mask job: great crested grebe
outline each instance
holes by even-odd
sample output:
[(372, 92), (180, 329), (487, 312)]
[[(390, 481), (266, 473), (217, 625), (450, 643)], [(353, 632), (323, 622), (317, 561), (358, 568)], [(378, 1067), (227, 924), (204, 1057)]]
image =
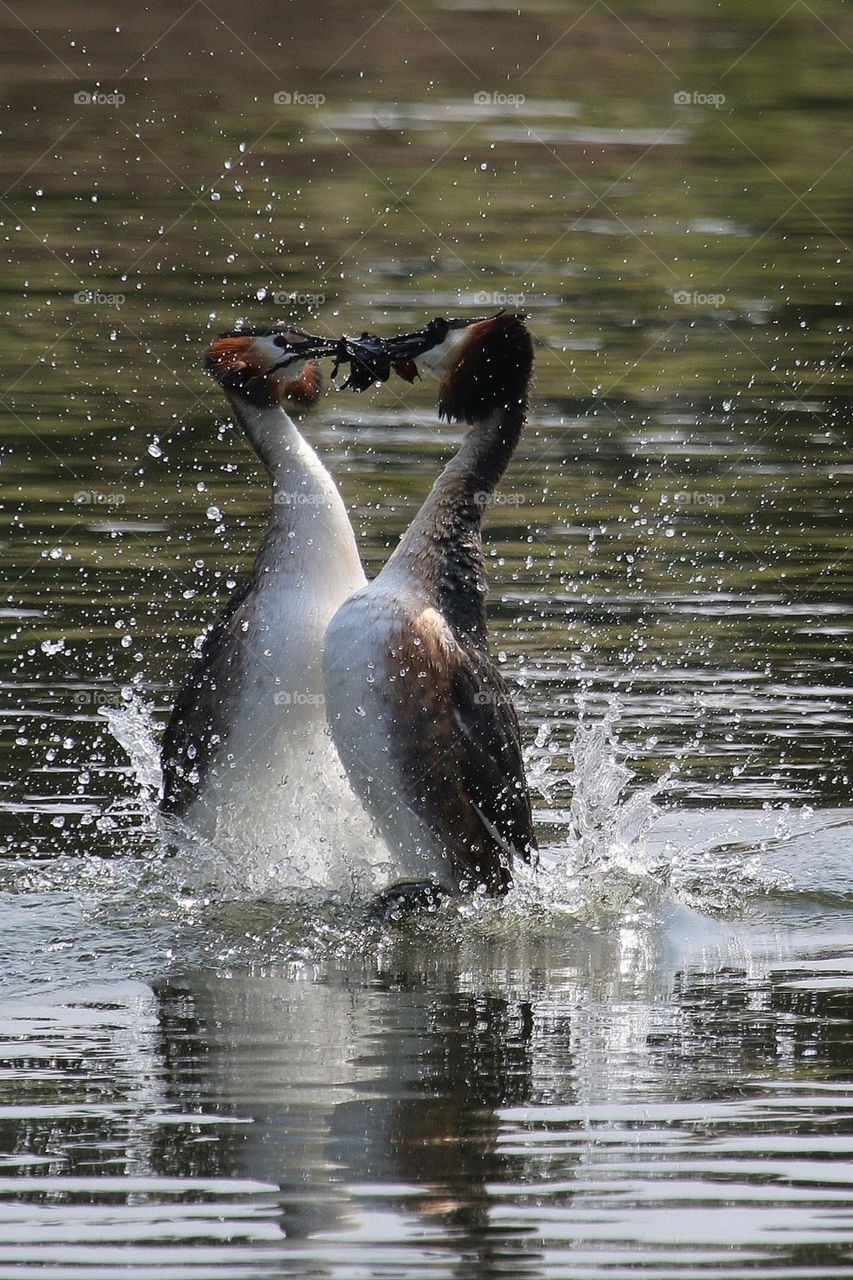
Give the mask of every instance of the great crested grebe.
[[(231, 598), (205, 638), (199, 656), (178, 696), (162, 742), (163, 813), (179, 818), (184, 829), (211, 842), (219, 850), (274, 850), (291, 862), (295, 880), (332, 887), (350, 876), (340, 864), (343, 844), (351, 856), (357, 848), (376, 850), (377, 841), (347, 782), (326, 726), (320, 660), (323, 631), (340, 604), (366, 583), (349, 517), (334, 481), (285, 409), (285, 404), (307, 405), (319, 395), (319, 372), (313, 356), (334, 353), (335, 345), (282, 325), (272, 330), (242, 330), (213, 342), (205, 366), (221, 385), (235, 418), (266, 469), (272, 486), (271, 515), (248, 583)], [(302, 857), (297, 850), (307, 831), (314, 844)]]
[(438, 413), (446, 419), (471, 424), (460, 450), (444, 469), (391, 558), (375, 579), (340, 606), (326, 629), (323, 657), (326, 710), (332, 734), (350, 781), (391, 850), (402, 879), (452, 892), (483, 886), (491, 894), (505, 893), (511, 882), (513, 857), (532, 860), (536, 847), (517, 719), (507, 689), (488, 651), (481, 527), (482, 514), (514, 451), (525, 420), (533, 360), (532, 342), (522, 317), (504, 314), (477, 322), (432, 322), (444, 328), (381, 343), (380, 359), (403, 373), (407, 359), (442, 376)]

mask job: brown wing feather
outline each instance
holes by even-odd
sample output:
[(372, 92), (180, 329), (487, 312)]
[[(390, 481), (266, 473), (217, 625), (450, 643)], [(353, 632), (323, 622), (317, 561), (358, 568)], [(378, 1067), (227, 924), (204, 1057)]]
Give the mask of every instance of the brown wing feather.
[(161, 758), (163, 794), (161, 807), (165, 813), (183, 814), (198, 793), (218, 752), (224, 744), (232, 717), (230, 713), (240, 678), (242, 641), (246, 602), (252, 583), (247, 583), (233, 595), (218, 617), (205, 638), (200, 654), (178, 694), (161, 743)]
[(398, 726), (395, 738), (407, 802), (437, 835), (455, 863), (463, 867), (472, 881), (485, 884), (490, 892), (505, 892), (511, 881), (511, 855), (530, 861), (536, 849), (530, 801), (524, 771), (518, 721), (506, 686), (486, 651), (462, 648), (431, 609), (419, 618), (402, 642), (400, 676), (394, 683)]

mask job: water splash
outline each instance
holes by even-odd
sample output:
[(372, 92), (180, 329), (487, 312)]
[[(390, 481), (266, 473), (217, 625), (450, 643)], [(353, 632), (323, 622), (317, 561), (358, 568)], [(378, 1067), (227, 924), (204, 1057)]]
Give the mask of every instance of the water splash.
[(548, 751), (550, 730), (543, 725), (530, 752), (533, 759), (529, 773), (531, 785), (550, 800), (563, 788), (571, 787), (570, 807), (557, 816), (559, 838), (541, 850), (538, 866), (519, 866), (506, 906), (512, 911), (526, 915), (558, 913), (586, 920), (620, 912), (630, 903), (658, 896), (669, 880), (668, 864), (652, 853), (647, 838), (661, 813), (657, 800), (670, 785), (670, 775), (631, 793), (634, 775), (624, 760), (616, 732), (621, 710), (617, 699), (611, 699), (602, 717), (593, 719), (589, 704), (582, 698), (578, 700), (578, 719), (570, 751), (573, 768), (562, 775), (555, 766), (555, 754)]
[(132, 775), (142, 796), (153, 800), (160, 787), (161, 773), (155, 726), (150, 708), (133, 692), (128, 689), (125, 704), (118, 708), (101, 707), (99, 711), (106, 721), (111, 734), (129, 758)]
[[(337, 900), (366, 900), (393, 877), (386, 850), (371, 834), (369, 822), (344, 784), (342, 772), (330, 740), (320, 744), (305, 781), (292, 778), (285, 821), (279, 805), (246, 807), (243, 836), (206, 836), (178, 817), (163, 817), (158, 806), (162, 778), (156, 732), (150, 709), (130, 691), (123, 707), (101, 710), (112, 734), (129, 758), (137, 805), (141, 806), (146, 834), (153, 839), (162, 866), (161, 880), (167, 879), (182, 903), (253, 900), (291, 902), (295, 897), (321, 905), (333, 895)], [(118, 824), (127, 813), (128, 801), (120, 800), (101, 819)]]
[(529, 782), (550, 802), (564, 790), (572, 792), (569, 806), (557, 816), (558, 838), (542, 850), (538, 867), (519, 866), (506, 906), (525, 916), (560, 913), (587, 922), (660, 906), (665, 897), (703, 914), (733, 912), (758, 895), (784, 891), (790, 886), (790, 877), (767, 863), (766, 854), (772, 847), (798, 837), (813, 814), (807, 806), (796, 817), (768, 806), (753, 824), (754, 836), (744, 841), (744, 815), (691, 811), (682, 831), (661, 838), (662, 820), (671, 814), (659, 803), (676, 782), (678, 759), (654, 782), (638, 789), (618, 736), (621, 706), (613, 697), (600, 717), (583, 696), (578, 699), (578, 720), (570, 751), (573, 769), (560, 773), (552, 747), (550, 726), (542, 726), (530, 750)]
[[(597, 705), (580, 698), (569, 751), (560, 746), (560, 725), (543, 724), (525, 754), (530, 784), (550, 804), (545, 817), (554, 834), (543, 846), (536, 867), (518, 866), (514, 885), (504, 901), (476, 895), (447, 902), (437, 913), (404, 926), (450, 938), (480, 932), (499, 934), (592, 925), (655, 916), (672, 900), (703, 912), (727, 910), (750, 895), (775, 887), (779, 880), (764, 870), (755, 845), (732, 846), (733, 826), (705, 825), (697, 839), (695, 823), (660, 837), (661, 819), (673, 823), (660, 802), (674, 780), (675, 767), (651, 784), (638, 787), (618, 734), (621, 707), (614, 697), (601, 715)], [(294, 876), (294, 867), (285, 854), (272, 858), (266, 850), (244, 850), (239, 857), (212, 847), (174, 826), (165, 831), (156, 805), (160, 776), (154, 721), (149, 707), (129, 691), (123, 707), (102, 711), (112, 734), (129, 758), (128, 793), (99, 818), (122, 829), (129, 812), (143, 816), (144, 833), (125, 858), (61, 858), (32, 869), (28, 889), (84, 890), (96, 909), (119, 919), (125, 912), (201, 927), (217, 955), (310, 958), (372, 946), (397, 924), (379, 926), (366, 909), (367, 885), (354, 881), (343, 894)], [(773, 834), (782, 839), (795, 826), (774, 814)]]
[[(557, 838), (544, 845), (537, 868), (520, 867), (513, 890), (505, 901), (496, 903), (477, 895), (447, 904), (440, 914), (443, 924), (480, 917), (517, 922), (519, 915), (531, 921), (562, 914), (586, 921), (616, 914), (639, 896), (654, 897), (668, 881), (666, 862), (649, 854), (646, 838), (661, 813), (656, 800), (666, 788), (667, 780), (633, 791), (634, 778), (617, 738), (620, 704), (613, 698), (601, 718), (582, 700), (570, 752), (573, 769), (567, 769), (550, 725), (542, 725), (526, 756), (531, 788), (553, 804), (565, 798), (567, 807), (556, 811)], [(133, 694), (118, 708), (102, 711), (112, 734), (129, 758), (136, 808), (144, 814), (149, 847), (138, 849), (131, 894), (147, 893), (148, 905), (191, 918), (206, 914), (213, 904), (240, 913), (240, 903), (264, 903), (264, 912), (287, 909), (284, 935), (293, 940), (292, 907), (320, 921), (332, 909), (335, 930), (341, 930), (336, 904), (346, 899), (355, 917), (373, 888), (356, 859), (349, 859), (354, 871), (344, 892), (331, 896), (326, 886), (298, 873), (306, 858), (264, 848), (231, 850), (201, 839), (172, 818), (165, 825), (157, 809), (160, 772), (154, 722), (149, 708)], [(115, 803), (102, 819), (120, 825), (131, 803), (130, 798)], [(338, 836), (345, 848), (348, 832), (344, 814)], [(310, 832), (314, 820), (311, 813), (302, 816)]]

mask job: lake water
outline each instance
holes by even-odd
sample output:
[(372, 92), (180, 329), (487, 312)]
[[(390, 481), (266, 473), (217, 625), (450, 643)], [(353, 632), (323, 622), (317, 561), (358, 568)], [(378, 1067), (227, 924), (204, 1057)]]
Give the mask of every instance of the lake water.
[[(446, 0), (441, 3), (166, 6), (123, 12), (110, 4), (3, 6), (0, 22), (4, 363), (0, 399), (3, 737), (0, 812), (0, 1276), (65, 1280), (299, 1277), (368, 1280), (528, 1277), (533, 1280), (853, 1278), (853, 771), (850, 378), (853, 16), (839, 3), (573, 4)], [(199, 633), (250, 563), (267, 510), (262, 479), (199, 361), (210, 336), (243, 320), (296, 319), (325, 332), (408, 329), (441, 312), (477, 314), (504, 305), (526, 309), (538, 344), (534, 412), (487, 523), (493, 638), (522, 720), (545, 866), (498, 905), (468, 900), (404, 923), (380, 925), (349, 904), (292, 897), (234, 867), (224, 884), (199, 860), (167, 857), (152, 824), (157, 735)], [(370, 573), (381, 565), (460, 435), (434, 419), (434, 386), (397, 384), (358, 397), (331, 392), (305, 427), (345, 492)]]

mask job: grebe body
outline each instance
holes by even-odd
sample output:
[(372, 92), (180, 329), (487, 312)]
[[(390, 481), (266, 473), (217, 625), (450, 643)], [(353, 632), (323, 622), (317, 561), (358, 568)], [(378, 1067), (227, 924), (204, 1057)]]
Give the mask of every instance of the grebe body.
[(536, 848), (517, 719), (508, 691), (488, 651), (481, 527), (482, 513), (515, 448), (524, 422), (532, 367), (532, 343), (521, 318), (500, 315), (449, 335), (448, 347), (431, 350), (430, 361), (442, 378), (439, 406), (442, 416), (471, 424), (461, 448), (445, 469), (384, 569), (340, 607), (328, 625), (323, 651), (326, 708), (332, 733), (351, 782), (389, 846), (402, 878), (428, 881), (450, 892), (482, 887), (497, 895), (511, 884), (513, 859), (531, 860)]
[(276, 881), (336, 889), (351, 883), (354, 869), (377, 859), (377, 840), (346, 779), (326, 724), (320, 657), (326, 624), (342, 602), (366, 583), (353, 531), (335, 483), (284, 407), (317, 397), (318, 373), (299, 351), (278, 348), (278, 357), (287, 363), (277, 374), (259, 375), (252, 338), (232, 338), (213, 345), (207, 362), (225, 392), (235, 418), (264, 465), (271, 483), (271, 513), (248, 583), (232, 597), (205, 637), (198, 659), (178, 695), (162, 744), (163, 812), (188, 833), (248, 866), (253, 855), (274, 872)]

